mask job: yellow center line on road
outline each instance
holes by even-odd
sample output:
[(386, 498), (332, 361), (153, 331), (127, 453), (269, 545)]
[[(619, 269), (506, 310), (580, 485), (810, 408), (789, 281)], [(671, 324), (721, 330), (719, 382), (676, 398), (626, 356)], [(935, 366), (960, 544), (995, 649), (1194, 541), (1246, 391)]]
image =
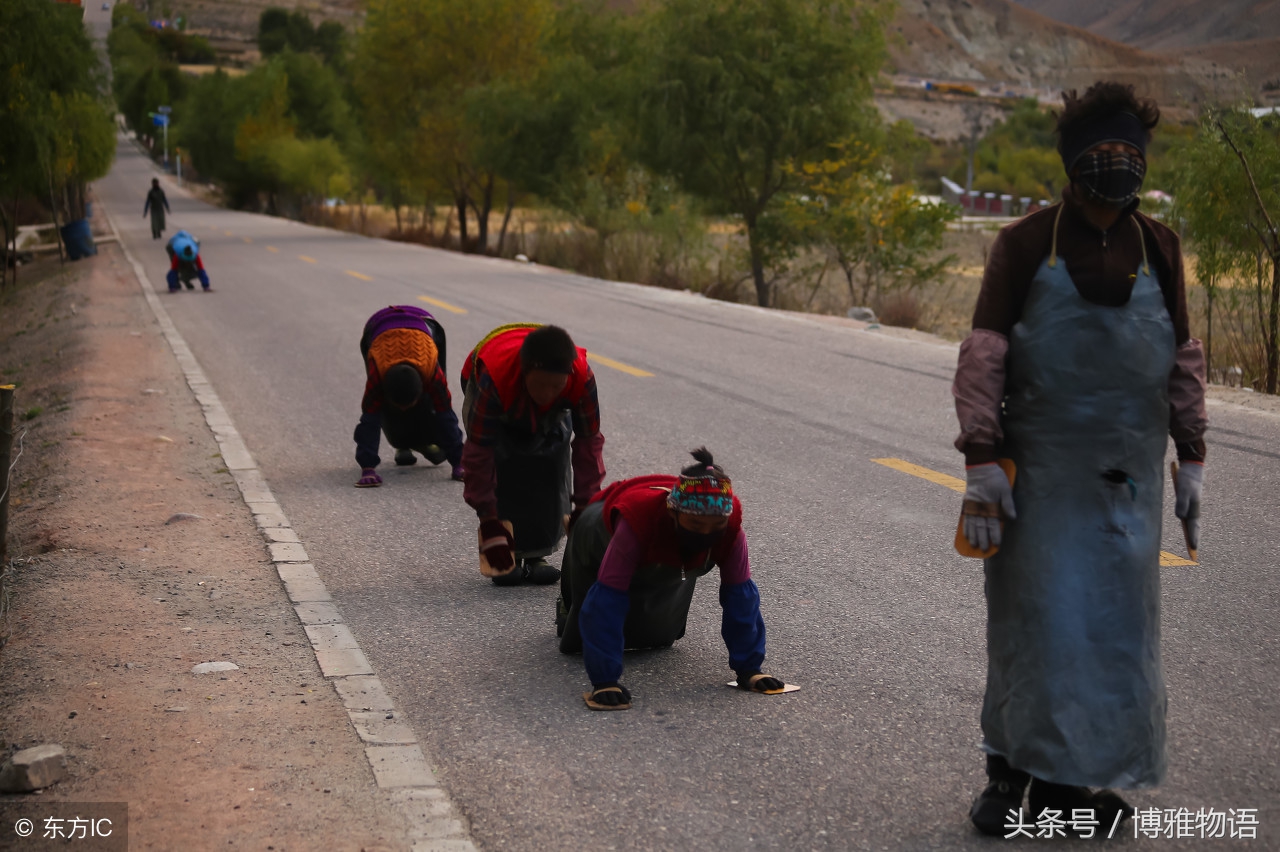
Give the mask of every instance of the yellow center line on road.
[(242, 237), (243, 241), (247, 244), (251, 244), (253, 241), (251, 238), (247, 237)]
[(308, 263), (315, 264), (318, 262), (315, 259), (308, 256), (303, 255), (299, 255), (298, 259)]
[(266, 246), (267, 250), (270, 252), (274, 253), (278, 253), (278, 249), (273, 246)]
[[(896, 458), (879, 458), (872, 461), (890, 468), (937, 484), (962, 494), (966, 491), (965, 481), (949, 475), (939, 472)], [(1159, 564), (1163, 567), (1178, 567), (1198, 565), (1200, 563), (1161, 550)]]
[(878, 458), (871, 461), (904, 473), (921, 478), (963, 494), (966, 489), (964, 480), (917, 465), (898, 458)]
[(374, 279), (370, 276), (351, 270), (345, 270), (346, 274), (355, 278), (365, 281), (370, 281)]
[(417, 297), (419, 301), (435, 306), (455, 314), (467, 314), (467, 310), (453, 305), (446, 302), (429, 297), (421, 295)]
[(226, 230), (227, 231), (224, 231), (225, 235), (229, 237), (234, 236), (234, 233), (228, 230)]
[(591, 361), (627, 374), (639, 377), (654, 377), (653, 373), (626, 364), (606, 357), (593, 352), (589, 352), (588, 357)]

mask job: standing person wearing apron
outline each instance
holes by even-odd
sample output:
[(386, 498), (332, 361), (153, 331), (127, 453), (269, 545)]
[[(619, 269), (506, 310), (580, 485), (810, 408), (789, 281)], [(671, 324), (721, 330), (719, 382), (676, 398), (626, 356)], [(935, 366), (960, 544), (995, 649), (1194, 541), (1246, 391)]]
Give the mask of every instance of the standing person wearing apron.
[(485, 337), (468, 356), (462, 369), (463, 419), (467, 434), (462, 455), (466, 471), (464, 498), (480, 519), (480, 549), (496, 585), (551, 584), (560, 578), (560, 572), (546, 561), (564, 535), (565, 517), (588, 502), (599, 489), (605, 474), (596, 381), (584, 349), (576, 347), (566, 331), (552, 325), (516, 324), (499, 327)]
[(143, 214), (144, 219), (150, 214), (153, 239), (159, 239), (166, 228), (166, 212), (170, 209), (166, 196), (157, 179), (153, 177), (151, 187), (146, 197)]
[(740, 688), (769, 694), (784, 689), (783, 682), (761, 672), (765, 653), (765, 626), (761, 616), (759, 592), (750, 573), (740, 501), (733, 494), (732, 483), (705, 448), (692, 452), (696, 463), (683, 469), (680, 476), (649, 475), (614, 483), (593, 498), (571, 523), (555, 623), (562, 653), (582, 652), (593, 690), (584, 697), (591, 710), (622, 710), (631, 707), (631, 694), (620, 682), (624, 648), (666, 648), (683, 636), (697, 579), (719, 566), (722, 633)]
[[(1058, 121), (1059, 149), (1071, 181), (1060, 203), (1003, 228), (989, 256), (971, 335), (962, 346), (953, 391), (962, 432), (955, 445), (966, 454), (965, 536), (979, 550), (1000, 549), (986, 561), (988, 678), (981, 720), (989, 783), (970, 809), (971, 820), (982, 833), (1005, 836), (1028, 795), (1028, 820), (1034, 823), (1045, 810), (1091, 810), (1105, 835), (1132, 811), (1110, 788), (1147, 788), (1160, 784), (1166, 771), (1165, 732), (1166, 697), (1161, 664), (1159, 563), (1166, 443), (1172, 435), (1179, 460), (1176, 511), (1196, 543), (1205, 451), (1205, 366), (1201, 343), (1189, 335), (1179, 241), (1170, 229), (1137, 211), (1148, 140), (1160, 114), (1154, 102), (1136, 97), (1132, 86), (1098, 82), (1082, 96), (1068, 92)], [(1008, 457), (1017, 466), (1014, 486), (995, 462)]]

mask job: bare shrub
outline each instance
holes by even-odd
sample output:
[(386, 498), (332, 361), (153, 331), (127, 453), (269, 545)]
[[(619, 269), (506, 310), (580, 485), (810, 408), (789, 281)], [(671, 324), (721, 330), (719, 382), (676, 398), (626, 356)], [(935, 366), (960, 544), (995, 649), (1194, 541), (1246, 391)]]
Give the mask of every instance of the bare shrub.
[(873, 305), (880, 322), (885, 325), (908, 328), (917, 328), (921, 325), (922, 311), (920, 302), (915, 293), (907, 292), (890, 293), (879, 300)]

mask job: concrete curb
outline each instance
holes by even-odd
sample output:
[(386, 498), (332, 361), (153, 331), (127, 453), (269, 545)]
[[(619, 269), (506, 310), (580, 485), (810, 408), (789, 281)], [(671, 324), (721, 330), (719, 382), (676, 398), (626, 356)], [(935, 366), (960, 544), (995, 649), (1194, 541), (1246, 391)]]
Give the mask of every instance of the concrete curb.
[(476, 852), (463, 822), (425, 757), (404, 714), (397, 711), (341, 615), (215, 391), (148, 280), (144, 269), (122, 242), (112, 214), (102, 206), (115, 240), (133, 269), (144, 296), (185, 377), (258, 528), (284, 588), (308, 636), (323, 676), (332, 683), (348, 714), (352, 728), (363, 743), (374, 781), (383, 789), (406, 818), (413, 852)]

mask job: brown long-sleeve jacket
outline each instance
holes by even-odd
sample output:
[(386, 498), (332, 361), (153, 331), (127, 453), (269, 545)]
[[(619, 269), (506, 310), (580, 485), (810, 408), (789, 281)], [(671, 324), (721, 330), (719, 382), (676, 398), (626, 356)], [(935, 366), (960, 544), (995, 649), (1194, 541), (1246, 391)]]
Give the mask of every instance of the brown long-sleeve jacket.
[[(1138, 201), (1130, 205), (1110, 228), (1101, 231), (1084, 216), (1068, 187), (1058, 229), (1057, 249), (1081, 297), (1100, 305), (1119, 306), (1128, 302), (1143, 255), (1143, 242), (1175, 329), (1176, 361), (1169, 378), (1170, 428), (1180, 461), (1203, 461), (1205, 456), (1205, 359), (1200, 341), (1190, 337), (1180, 242), (1176, 232), (1137, 211)], [(953, 389), (961, 432), (955, 443), (971, 466), (996, 460), (1003, 435), (999, 419), (1005, 391), (1005, 364), (1009, 332), (1021, 316), (1032, 281), (1041, 262), (1048, 256), (1060, 204), (1031, 214), (1001, 230), (990, 251), (973, 319), (973, 333), (962, 345)]]

